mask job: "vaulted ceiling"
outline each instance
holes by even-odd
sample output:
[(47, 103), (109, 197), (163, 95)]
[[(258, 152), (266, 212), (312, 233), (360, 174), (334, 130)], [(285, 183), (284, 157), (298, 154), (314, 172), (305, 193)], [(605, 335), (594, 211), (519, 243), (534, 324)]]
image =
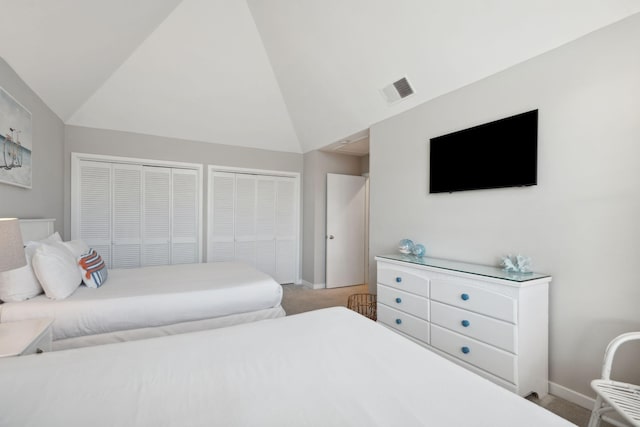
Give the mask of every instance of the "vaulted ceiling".
[[(640, 11), (640, 2), (633, 0), (283, 0), (0, 0), (0, 54), (41, 98), (67, 124), (290, 152), (308, 152), (363, 133), (370, 125), (552, 49)], [(381, 93), (382, 88), (406, 76), (416, 93), (399, 102), (389, 104)]]

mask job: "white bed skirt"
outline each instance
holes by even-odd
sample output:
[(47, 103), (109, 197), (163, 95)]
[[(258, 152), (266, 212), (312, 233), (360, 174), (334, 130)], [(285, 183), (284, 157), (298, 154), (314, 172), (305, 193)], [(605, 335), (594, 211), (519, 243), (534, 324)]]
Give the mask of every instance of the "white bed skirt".
[(152, 338), (197, 331), (220, 328), (245, 323), (253, 322), (266, 319), (271, 319), (285, 316), (286, 314), (283, 308), (280, 306), (262, 310), (202, 320), (185, 322), (157, 327), (151, 327), (120, 331), (58, 340), (52, 342), (52, 348), (54, 351), (98, 345)]

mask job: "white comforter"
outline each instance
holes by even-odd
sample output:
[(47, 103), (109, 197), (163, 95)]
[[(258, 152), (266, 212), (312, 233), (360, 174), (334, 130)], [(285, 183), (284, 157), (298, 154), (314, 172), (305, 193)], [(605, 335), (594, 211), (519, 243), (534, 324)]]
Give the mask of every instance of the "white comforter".
[(572, 424), (520, 397), (468, 371), (367, 319), (343, 308), (333, 308), (288, 317), (219, 329), (146, 340), (19, 357), (0, 361), (0, 426), (266, 426), (350, 426), (517, 427), (568, 426)]
[(239, 263), (223, 262), (149, 267), (133, 269), (110, 270), (107, 282), (97, 289), (80, 286), (68, 299), (52, 301), (42, 295), (27, 301), (1, 304), (0, 321), (5, 322), (34, 318), (49, 317), (55, 319), (52, 331), (54, 340), (140, 328), (150, 327), (218, 317), (276, 307), (280, 305), (282, 294), (282, 287), (269, 276), (247, 265)]

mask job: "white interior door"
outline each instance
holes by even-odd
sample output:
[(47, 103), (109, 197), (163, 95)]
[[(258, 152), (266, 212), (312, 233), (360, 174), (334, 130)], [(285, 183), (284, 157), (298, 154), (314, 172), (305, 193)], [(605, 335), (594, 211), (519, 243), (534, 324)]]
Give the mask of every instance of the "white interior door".
[(234, 241), (235, 231), (235, 216), (234, 211), (235, 191), (235, 174), (223, 172), (214, 172), (210, 170), (209, 199), (210, 206), (209, 211), (208, 244), (207, 258), (208, 262), (212, 262), (233, 261), (235, 257), (235, 245)]
[(199, 262), (198, 231), (199, 233), (198, 218), (198, 196), (199, 192), (198, 183), (198, 176), (196, 171), (185, 169), (172, 169), (172, 197), (171, 263), (176, 264), (195, 263)]
[(112, 267), (111, 247), (112, 223), (112, 198), (111, 194), (112, 182), (111, 164), (91, 161), (79, 161), (77, 174), (75, 178), (77, 183), (75, 211), (74, 220), (72, 224), (72, 239), (82, 239), (100, 254), (108, 267)]
[(275, 263), (276, 269), (275, 278), (280, 284), (293, 283), (296, 281), (297, 270), (296, 267), (297, 259), (296, 252), (297, 236), (296, 219), (297, 213), (296, 204), (297, 200), (296, 193), (296, 184), (293, 178), (279, 177), (276, 180), (275, 223)]
[(144, 220), (142, 262), (142, 266), (166, 265), (171, 263), (171, 169), (167, 168), (144, 166), (143, 171), (144, 184), (143, 201), (143, 216)]
[(364, 280), (365, 258), (365, 188), (366, 178), (359, 176), (332, 174), (327, 174), (327, 196), (326, 277), (326, 287), (330, 288), (363, 284)]
[(141, 203), (142, 197), (142, 167), (138, 165), (120, 164), (112, 164), (112, 171), (113, 176), (112, 193), (112, 251), (111, 268), (136, 268), (141, 266), (142, 209)]

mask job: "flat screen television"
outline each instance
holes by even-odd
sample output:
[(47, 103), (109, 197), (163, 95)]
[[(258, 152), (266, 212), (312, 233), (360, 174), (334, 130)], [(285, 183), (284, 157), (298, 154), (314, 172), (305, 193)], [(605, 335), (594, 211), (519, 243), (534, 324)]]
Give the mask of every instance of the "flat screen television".
[(537, 185), (537, 148), (538, 110), (534, 110), (430, 139), (430, 174), (429, 193), (437, 193)]

